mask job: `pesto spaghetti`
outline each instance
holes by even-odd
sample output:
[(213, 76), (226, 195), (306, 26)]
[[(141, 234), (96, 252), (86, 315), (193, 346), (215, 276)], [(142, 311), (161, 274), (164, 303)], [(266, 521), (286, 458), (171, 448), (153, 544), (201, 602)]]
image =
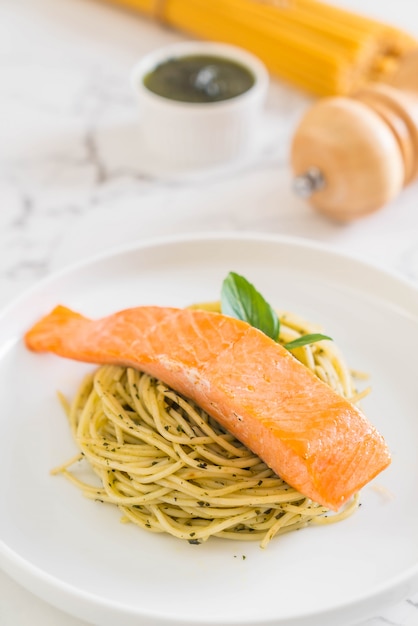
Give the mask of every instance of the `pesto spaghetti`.
[[(86, 377), (71, 404), (63, 400), (73, 435), (80, 452), (75, 457), (52, 472), (62, 474), (78, 486), (86, 497), (116, 505), (122, 513), (122, 518), (152, 532), (165, 532), (194, 544), (204, 542), (211, 536), (241, 540), (257, 540), (263, 548), (275, 536), (313, 524), (324, 524), (344, 519), (357, 508), (357, 496), (338, 514), (331, 513), (325, 508), (307, 498), (284, 482), (262, 461), (200, 408), (159, 381), (135, 369), (109, 365), (101, 367)], [(352, 375), (332, 342), (322, 341), (293, 349), (294, 355), (339, 394), (355, 402), (363, 395), (356, 393)], [(291, 314), (281, 313), (280, 343), (286, 343), (317, 329)], [(80, 477), (79, 470), (85, 462), (92, 471), (92, 480), (88, 482)], [(100, 486), (95, 486), (94, 473), (99, 478)], [(217, 309), (217, 304), (199, 308)]]

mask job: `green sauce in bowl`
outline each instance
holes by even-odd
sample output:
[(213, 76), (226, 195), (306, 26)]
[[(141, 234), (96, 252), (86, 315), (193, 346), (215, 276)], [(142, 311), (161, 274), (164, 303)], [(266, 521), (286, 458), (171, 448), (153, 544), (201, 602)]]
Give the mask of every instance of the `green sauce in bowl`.
[(221, 57), (209, 55), (191, 55), (171, 58), (161, 63), (144, 77), (143, 84), (150, 91), (165, 98), (182, 102), (195, 103), (209, 103), (227, 100), (234, 98), (246, 92), (254, 85), (255, 81), (253, 73), (243, 65), (234, 61)]

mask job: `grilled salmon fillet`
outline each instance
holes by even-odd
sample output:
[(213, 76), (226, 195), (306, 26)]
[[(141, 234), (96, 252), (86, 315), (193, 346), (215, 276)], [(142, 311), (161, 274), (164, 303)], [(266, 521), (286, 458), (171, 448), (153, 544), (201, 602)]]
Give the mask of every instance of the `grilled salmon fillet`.
[(63, 306), (59, 306), (33, 326), (25, 335), (26, 346), (32, 351), (47, 352), (71, 359), (98, 364), (115, 364), (133, 367), (154, 376), (195, 402), (263, 460), (285, 481), (306, 496), (332, 510), (338, 510), (355, 493), (390, 464), (390, 454), (384, 439), (358, 408), (335, 392), (292, 356), (288, 350), (247, 323), (218, 313), (195, 310), (148, 306), (127, 309), (97, 320), (91, 320)]

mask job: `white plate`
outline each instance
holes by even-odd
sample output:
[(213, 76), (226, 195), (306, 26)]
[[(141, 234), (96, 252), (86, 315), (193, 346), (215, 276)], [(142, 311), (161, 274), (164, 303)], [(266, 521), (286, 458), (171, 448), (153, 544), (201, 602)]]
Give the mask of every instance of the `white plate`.
[[(46, 280), (6, 310), (0, 323), (1, 423), (2, 441), (0, 463), (2, 482), (0, 494), (1, 563), (5, 570), (31, 591), (60, 608), (92, 623), (103, 625), (191, 626), (216, 625), (344, 626), (376, 613), (382, 607), (396, 602), (418, 589), (418, 421), (417, 416), (418, 290), (404, 280), (306, 241), (284, 238), (227, 234), (165, 239), (97, 258)], [(60, 477), (51, 477), (48, 470), (74, 453), (74, 446), (54, 391), (59, 389), (71, 395), (88, 366), (25, 351), (21, 335), (35, 320), (59, 302), (92, 316), (100, 316), (122, 308), (142, 304), (179, 305), (218, 297), (222, 279), (231, 269), (246, 275), (276, 307), (287, 308), (323, 325), (347, 356), (351, 366), (371, 372), (373, 392), (363, 403), (365, 412), (385, 436), (393, 454), (393, 465), (362, 491), (362, 508), (350, 519), (329, 527), (314, 527), (276, 539), (263, 552), (258, 545), (215, 540), (196, 546), (120, 523), (118, 510), (84, 499), (77, 489)]]

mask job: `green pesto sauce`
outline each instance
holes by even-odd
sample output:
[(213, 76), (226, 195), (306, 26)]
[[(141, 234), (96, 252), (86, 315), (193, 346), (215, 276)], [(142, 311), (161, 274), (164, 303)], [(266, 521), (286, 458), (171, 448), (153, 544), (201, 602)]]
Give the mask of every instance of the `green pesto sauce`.
[(152, 92), (163, 97), (177, 101), (193, 103), (209, 103), (227, 100), (240, 95), (249, 90), (254, 84), (254, 76), (246, 67), (231, 60), (215, 56), (203, 55), (194, 55), (170, 59), (160, 64), (143, 79), (144, 85)]

